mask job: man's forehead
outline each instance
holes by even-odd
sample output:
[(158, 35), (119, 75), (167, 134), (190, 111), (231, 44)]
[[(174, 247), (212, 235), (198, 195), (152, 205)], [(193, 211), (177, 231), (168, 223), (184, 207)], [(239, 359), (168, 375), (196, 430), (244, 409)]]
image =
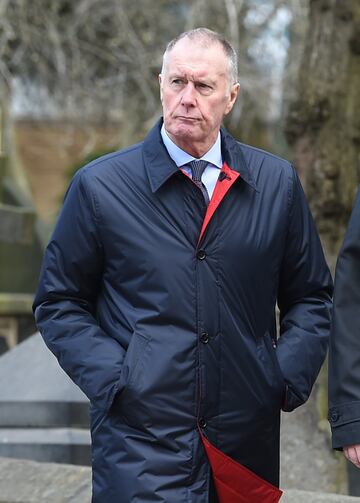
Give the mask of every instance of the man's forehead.
[(205, 46), (202, 44), (191, 43), (192, 41), (187, 42), (182, 44), (183, 40), (180, 40), (168, 54), (167, 59), (167, 73), (183, 72), (187, 74), (192, 72), (203, 76), (211, 74), (219, 76), (227, 74), (228, 66), (227, 58), (220, 44), (213, 43), (209, 46)]
[(167, 73), (169, 79), (180, 77), (185, 78), (190, 80), (203, 79), (210, 80), (214, 80), (218, 77), (226, 76), (226, 71), (217, 70), (211, 66), (203, 68), (205, 66), (197, 67), (196, 65), (186, 64), (173, 64), (168, 68)]

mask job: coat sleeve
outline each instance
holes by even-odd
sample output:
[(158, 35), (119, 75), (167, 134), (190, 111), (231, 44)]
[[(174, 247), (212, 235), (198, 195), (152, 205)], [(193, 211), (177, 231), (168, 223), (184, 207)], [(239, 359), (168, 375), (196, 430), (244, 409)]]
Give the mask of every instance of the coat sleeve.
[(96, 406), (105, 410), (111, 405), (114, 396), (120, 386), (121, 366), (125, 351), (118, 342), (103, 332), (96, 319), (96, 301), (102, 281), (103, 249), (99, 231), (99, 218), (96, 200), (88, 185), (85, 169), (80, 171), (74, 178), (66, 195), (63, 207), (53, 234), (45, 253), (38, 287), (33, 306), (37, 325), (46, 344), (57, 358), (62, 368)]
[(319, 237), (303, 191), (297, 175), (293, 168), (289, 196), (289, 205), (288, 228), (280, 276), (278, 295), (278, 304), (280, 312), (280, 335), (277, 351), (279, 362), (286, 384), (286, 395), (283, 405), (283, 411), (291, 411), (307, 400), (325, 357), (327, 349), (330, 326), (332, 286), (332, 279), (324, 257)]
[(349, 445), (360, 444), (360, 188), (359, 188), (346, 235), (337, 262), (335, 280), (333, 323), (330, 338), (329, 371), (329, 419), (332, 430), (332, 443), (334, 448), (338, 449)]

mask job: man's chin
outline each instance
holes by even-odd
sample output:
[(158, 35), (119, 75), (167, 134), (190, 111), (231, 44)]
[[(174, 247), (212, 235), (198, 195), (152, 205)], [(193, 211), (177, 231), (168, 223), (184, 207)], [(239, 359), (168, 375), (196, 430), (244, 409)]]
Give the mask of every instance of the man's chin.
[(199, 127), (199, 123), (195, 121), (187, 121), (176, 125), (175, 127), (171, 128), (170, 132), (169, 132), (172, 137), (186, 139), (184, 138), (194, 139), (198, 139), (201, 135), (201, 131)]

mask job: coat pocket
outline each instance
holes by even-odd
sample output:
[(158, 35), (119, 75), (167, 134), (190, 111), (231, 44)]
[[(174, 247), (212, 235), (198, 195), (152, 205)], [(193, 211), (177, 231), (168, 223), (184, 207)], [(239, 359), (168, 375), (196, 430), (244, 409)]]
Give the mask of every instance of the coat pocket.
[(283, 400), (286, 390), (286, 383), (279, 364), (276, 352), (276, 346), (273, 341), (269, 333), (270, 332), (266, 332), (259, 342), (259, 348), (262, 355), (262, 360), (265, 367), (265, 371), (271, 383), (275, 379), (277, 387), (281, 390), (281, 396)]
[[(151, 349), (150, 342), (152, 338), (134, 331), (129, 343), (122, 366), (119, 389), (115, 397), (111, 410), (111, 415), (113, 420), (122, 421), (135, 425), (137, 416), (141, 414), (141, 410), (143, 406), (141, 398), (143, 388), (146, 381), (144, 374), (146, 370), (146, 365)], [(143, 418), (145, 422), (145, 414)]]
[(134, 332), (131, 338), (123, 363), (121, 376), (122, 388), (123, 389), (134, 384), (137, 380), (137, 378), (141, 364), (142, 359), (145, 353), (150, 341), (150, 337), (136, 332)]

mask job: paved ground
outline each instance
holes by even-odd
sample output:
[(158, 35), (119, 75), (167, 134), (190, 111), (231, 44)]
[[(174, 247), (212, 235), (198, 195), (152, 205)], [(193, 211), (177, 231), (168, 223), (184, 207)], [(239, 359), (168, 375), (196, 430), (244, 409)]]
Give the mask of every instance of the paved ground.
[(0, 458), (0, 503), (90, 503), (91, 497), (91, 470), (87, 467), (81, 467), (70, 465), (64, 465), (44, 463), (38, 463), (31, 461), (26, 461), (4, 458)]
[[(90, 503), (91, 497), (91, 468), (69, 465), (64, 465), (0, 458), (0, 503)], [(301, 491), (290, 489), (285, 491), (280, 503), (350, 503), (360, 499), (341, 495)]]
[[(291, 413), (282, 413), (281, 443), (281, 487), (333, 493), (347, 493), (347, 486), (345, 460), (340, 453), (336, 453), (331, 449), (329, 432), (319, 430), (319, 419), (315, 400), (316, 388), (308, 403)], [(327, 427), (326, 420), (323, 426)]]

